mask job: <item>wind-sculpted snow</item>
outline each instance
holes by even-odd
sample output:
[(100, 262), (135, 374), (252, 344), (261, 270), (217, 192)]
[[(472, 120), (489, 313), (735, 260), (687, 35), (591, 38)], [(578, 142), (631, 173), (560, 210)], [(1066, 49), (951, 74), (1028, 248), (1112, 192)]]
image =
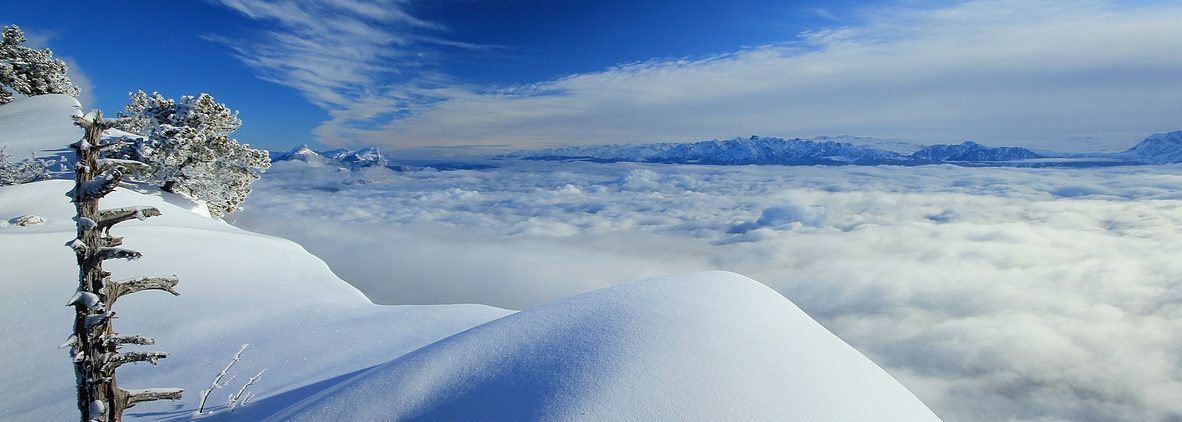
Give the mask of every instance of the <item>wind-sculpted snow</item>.
[(616, 286), (546, 304), (468, 330), (370, 370), (272, 417), (269, 421), (384, 420), (593, 421), (939, 421), (920, 401), (874, 364), (815, 322), (783, 296), (755, 281), (734, 274), (718, 272), (675, 276)]
[(1166, 420), (1182, 416), (1182, 338), (1182, 265), (1173, 252), (1182, 241), (1182, 166), (1134, 166), (1082, 169), (971, 168), (956, 166), (713, 166), (501, 160), (490, 170), (395, 172), (381, 167), (352, 172), (310, 168), (302, 163), (277, 163), (259, 183), (235, 225), (297, 239), (375, 301), (386, 303), (484, 303), (520, 309), (618, 282), (692, 271), (722, 269), (747, 275), (774, 288), (888, 371), (946, 420)]

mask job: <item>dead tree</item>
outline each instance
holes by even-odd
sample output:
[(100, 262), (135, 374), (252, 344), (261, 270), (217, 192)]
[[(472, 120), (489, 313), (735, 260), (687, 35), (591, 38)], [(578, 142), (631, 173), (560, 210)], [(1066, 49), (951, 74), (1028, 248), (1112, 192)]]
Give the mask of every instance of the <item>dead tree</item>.
[(70, 146), (76, 154), (76, 186), (70, 193), (77, 210), (77, 237), (67, 244), (75, 252), (79, 269), (79, 288), (67, 305), (76, 308), (73, 334), (64, 346), (70, 347), (76, 376), (77, 400), (82, 422), (120, 422), (125, 409), (141, 402), (164, 399), (179, 400), (183, 390), (174, 388), (158, 389), (125, 390), (117, 385), (115, 370), (123, 364), (139, 362), (155, 363), (159, 359), (167, 357), (165, 352), (125, 352), (121, 350), (124, 344), (153, 345), (154, 339), (136, 335), (120, 335), (113, 330), (114, 304), (123, 295), (146, 290), (162, 290), (176, 295), (177, 277), (140, 277), (114, 282), (109, 272), (103, 270), (103, 262), (112, 259), (138, 259), (141, 252), (120, 247), (123, 239), (110, 234), (111, 227), (120, 222), (160, 215), (155, 207), (128, 207), (99, 211), (99, 200), (115, 189), (130, 166), (139, 165), (121, 160), (103, 160), (98, 158), (100, 151), (116, 146), (117, 142), (101, 144), (102, 134), (117, 123), (112, 120), (104, 120), (100, 111), (94, 110), (84, 115), (74, 117), (75, 122), (85, 130), (85, 137)]

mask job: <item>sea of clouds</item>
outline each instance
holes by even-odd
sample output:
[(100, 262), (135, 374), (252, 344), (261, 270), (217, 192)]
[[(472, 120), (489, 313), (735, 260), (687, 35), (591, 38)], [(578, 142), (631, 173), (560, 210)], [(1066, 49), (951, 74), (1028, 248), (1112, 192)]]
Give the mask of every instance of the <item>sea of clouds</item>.
[(240, 227), (293, 239), (329, 263), (333, 270), (381, 304), (414, 304), (473, 302), (519, 309), (609, 285), (661, 275), (717, 269), (739, 272), (773, 287), (900, 380), (947, 421), (1038, 420), (1182, 420), (1182, 296), (1182, 262), (1175, 251), (1182, 243), (1182, 166), (1117, 167), (1094, 169), (963, 168), (954, 166), (868, 167), (691, 166), (503, 161), (486, 170), (396, 172), (382, 167), (346, 172), (294, 162), (278, 162), (255, 187), (244, 212), (229, 217)]

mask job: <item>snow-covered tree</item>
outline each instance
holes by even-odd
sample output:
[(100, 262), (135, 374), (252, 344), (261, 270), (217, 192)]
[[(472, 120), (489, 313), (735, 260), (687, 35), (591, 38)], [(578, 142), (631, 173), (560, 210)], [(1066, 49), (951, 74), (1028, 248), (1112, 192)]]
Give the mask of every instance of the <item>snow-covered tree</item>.
[(11, 155), (7, 153), (6, 147), (0, 147), (0, 186), (27, 183), (50, 178), (48, 171), (48, 161), (33, 158), (13, 162)]
[(4, 26), (0, 38), (0, 104), (11, 102), (15, 93), (30, 96), (45, 94), (65, 94), (77, 97), (79, 90), (68, 78), (66, 65), (62, 60), (53, 58), (51, 49), (36, 50), (22, 45), (26, 40), (26, 36), (17, 25)]
[(137, 335), (119, 335), (113, 328), (115, 313), (112, 309), (118, 299), (129, 294), (147, 290), (159, 290), (179, 295), (175, 288), (179, 281), (176, 277), (140, 277), (117, 281), (111, 279), (112, 274), (103, 269), (103, 261), (114, 259), (138, 259), (142, 253), (121, 247), (123, 238), (111, 236), (110, 229), (120, 222), (160, 215), (155, 207), (128, 207), (99, 210), (99, 200), (114, 190), (132, 163), (97, 158), (102, 150), (116, 147), (117, 143), (100, 144), (104, 132), (115, 125), (114, 121), (102, 119), (102, 112), (95, 110), (85, 115), (75, 115), (75, 122), (85, 130), (85, 137), (71, 145), (77, 157), (75, 165), (76, 185), (69, 194), (76, 207), (77, 237), (66, 244), (75, 252), (79, 269), (79, 287), (67, 304), (75, 309), (73, 333), (63, 347), (70, 347), (76, 378), (77, 402), (82, 422), (119, 422), (125, 409), (142, 402), (165, 399), (176, 400), (181, 398), (183, 390), (175, 388), (129, 390), (118, 387), (115, 370), (123, 364), (139, 362), (155, 363), (168, 355), (163, 352), (126, 352), (121, 349), (127, 344), (152, 345), (155, 340)]
[(152, 167), (151, 171), (133, 174), (133, 178), (161, 186), (164, 190), (204, 201), (215, 218), (238, 210), (250, 191), (250, 186), (270, 165), (269, 154), (264, 150), (258, 150), (237, 142), (230, 134), (242, 124), (235, 112), (208, 94), (181, 97), (179, 101), (167, 98), (156, 92), (150, 95), (140, 91), (130, 94), (130, 102), (121, 115), (127, 119), (118, 128), (144, 137), (132, 145), (117, 151), (114, 157), (141, 161)]

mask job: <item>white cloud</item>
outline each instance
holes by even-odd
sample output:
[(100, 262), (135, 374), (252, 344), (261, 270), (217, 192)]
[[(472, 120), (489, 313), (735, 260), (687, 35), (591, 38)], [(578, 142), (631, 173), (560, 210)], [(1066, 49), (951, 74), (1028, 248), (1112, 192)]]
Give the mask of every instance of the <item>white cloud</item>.
[(989, 144), (1016, 144), (1072, 150), (1128, 147), (1149, 133), (1178, 129), (1176, 118), (1182, 111), (1176, 100), (1181, 95), (1182, 41), (1182, 7), (1172, 4), (1131, 6), (1107, 1), (1061, 2), (996, 0), (967, 2), (937, 9), (879, 8), (863, 12), (861, 24), (819, 30), (782, 44), (761, 46), (714, 57), (643, 62), (490, 92), (450, 85), (408, 85), (385, 97), (422, 98), (379, 130), (353, 130), (335, 140), (400, 148), (442, 145), (526, 146), (698, 139), (758, 134), (785, 136), (852, 134), (945, 142), (973, 139)]
[(387, 303), (477, 302), (521, 308), (611, 284), (659, 275), (722, 268), (748, 275), (776, 289), (900, 379), (946, 420), (1161, 420), (1182, 415), (1182, 363), (1180, 359), (1182, 322), (1182, 264), (1174, 257), (1182, 221), (1181, 166), (1086, 169), (973, 169), (950, 166), (894, 167), (728, 167), (497, 161), (503, 168), (480, 171), (305, 171), (300, 164), (278, 163), (257, 186), (236, 224), (297, 240), (377, 301)]

